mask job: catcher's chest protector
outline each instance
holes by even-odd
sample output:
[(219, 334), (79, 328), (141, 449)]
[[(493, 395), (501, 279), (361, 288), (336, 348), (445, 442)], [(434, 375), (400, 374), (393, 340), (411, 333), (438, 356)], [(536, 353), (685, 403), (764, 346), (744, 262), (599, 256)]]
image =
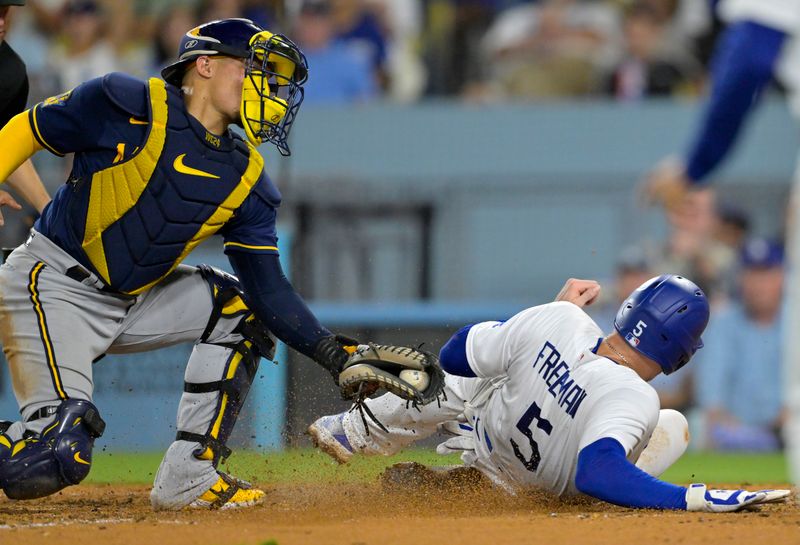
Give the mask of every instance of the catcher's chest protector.
[(254, 148), (240, 139), (219, 138), (209, 133), (187, 113), (182, 98), (174, 88), (167, 88), (162, 80), (154, 78), (149, 81), (149, 131), (140, 149), (131, 157), (93, 174), (90, 180), (81, 180), (74, 184), (75, 190), (89, 193), (85, 198), (72, 200), (87, 207), (85, 211), (71, 210), (85, 218), (84, 232), (75, 234), (86, 256), (74, 256), (89, 266), (111, 287), (118, 291), (134, 294), (144, 291), (171, 272), (195, 246), (218, 231), (242, 203), (259, 180), (264, 161)]

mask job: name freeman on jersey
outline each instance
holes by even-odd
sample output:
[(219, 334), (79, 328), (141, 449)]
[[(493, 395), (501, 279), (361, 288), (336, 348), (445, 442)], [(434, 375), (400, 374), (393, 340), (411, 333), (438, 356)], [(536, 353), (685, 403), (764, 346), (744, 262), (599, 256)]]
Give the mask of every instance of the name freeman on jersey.
[(554, 345), (546, 341), (533, 364), (534, 370), (539, 366), (537, 371), (548, 387), (548, 392), (556, 399), (559, 406), (563, 408), (570, 417), (574, 419), (576, 413), (587, 394), (584, 388), (575, 382), (570, 375), (570, 367), (565, 361), (561, 360), (561, 355)]

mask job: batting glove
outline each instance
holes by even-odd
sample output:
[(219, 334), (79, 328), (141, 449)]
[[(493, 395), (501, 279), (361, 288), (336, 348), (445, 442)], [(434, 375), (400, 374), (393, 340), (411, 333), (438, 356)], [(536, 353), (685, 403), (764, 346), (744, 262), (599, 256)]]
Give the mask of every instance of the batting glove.
[(466, 451), (475, 451), (475, 440), (472, 426), (466, 423), (461, 416), (459, 420), (449, 421), (439, 426), (439, 432), (453, 436), (435, 447), (438, 455), (462, 454)]
[(751, 492), (744, 490), (708, 490), (705, 484), (691, 484), (687, 490), (686, 495), (687, 511), (716, 512), (732, 512), (760, 504), (783, 501), (790, 494), (790, 490), (763, 490)]

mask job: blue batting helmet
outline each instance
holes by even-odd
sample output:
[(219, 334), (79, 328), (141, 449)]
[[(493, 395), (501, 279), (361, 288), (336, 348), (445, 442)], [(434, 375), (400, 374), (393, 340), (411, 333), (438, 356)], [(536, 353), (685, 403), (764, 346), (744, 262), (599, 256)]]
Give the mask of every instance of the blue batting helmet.
[(614, 322), (615, 329), (628, 344), (640, 353), (659, 364), (663, 372), (668, 375), (684, 366), (698, 349), (703, 346), (701, 336), (709, 320), (709, 303), (703, 291), (692, 281), (677, 275), (664, 275), (648, 280), (633, 292), (621, 306), (618, 311)]

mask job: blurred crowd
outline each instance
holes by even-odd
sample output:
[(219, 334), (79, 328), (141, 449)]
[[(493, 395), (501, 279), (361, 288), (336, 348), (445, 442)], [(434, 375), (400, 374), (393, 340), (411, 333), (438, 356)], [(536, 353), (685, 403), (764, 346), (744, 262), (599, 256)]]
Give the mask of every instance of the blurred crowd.
[(299, 43), (308, 57), (311, 69), (307, 101), (337, 103), (382, 99), (410, 102), (428, 96), (459, 96), (469, 100), (534, 100), (606, 95), (626, 102), (652, 96), (697, 94), (703, 86), (711, 45), (720, 25), (713, 16), (709, 0), (137, 0), (128, 3), (111, 0), (29, 0), (27, 8), (13, 10), (9, 41), (27, 63), (32, 83), (32, 101), (58, 93), (92, 77), (117, 69), (143, 77), (154, 74), (173, 58), (182, 33), (202, 22), (225, 17), (247, 17), (271, 30), (284, 33)]
[[(722, 25), (712, 15), (711, 0), (133, 0), (28, 0), (26, 8), (13, 10), (8, 41), (27, 63), (31, 86), (30, 104), (71, 88), (88, 79), (115, 70), (144, 77), (158, 74), (161, 67), (172, 61), (183, 33), (202, 22), (227, 17), (246, 17), (271, 30), (284, 33), (297, 42), (309, 59), (310, 73), (305, 104), (336, 104), (382, 100), (408, 102), (436, 96), (459, 97), (466, 101), (532, 100), (608, 96), (620, 101), (634, 101), (649, 97), (699, 95), (704, 88), (714, 40)], [(754, 237), (747, 213), (736, 204), (718, 199), (711, 189), (694, 193), (684, 207), (670, 215), (670, 234), (661, 247), (628, 247), (619, 257), (614, 292), (595, 313), (600, 325), (610, 331), (614, 313), (623, 296), (650, 276), (667, 271), (686, 275), (702, 286), (713, 300), (712, 320), (695, 363), (655, 382), (664, 407), (688, 411), (698, 446), (709, 448), (771, 451), (780, 448), (783, 411), (780, 369), (783, 251), (779, 241)]]
[(755, 236), (747, 212), (737, 204), (720, 198), (711, 188), (691, 194), (684, 206), (669, 215), (669, 235), (661, 246), (633, 246), (623, 249), (618, 260), (610, 292), (593, 315), (605, 330), (611, 331), (616, 310), (629, 293), (648, 278), (666, 272), (682, 274), (698, 283), (710, 297), (712, 309), (710, 322), (703, 339), (705, 344), (689, 365), (668, 376), (660, 375), (651, 383), (659, 393), (662, 407), (679, 410), (688, 416), (695, 448), (752, 451), (774, 451), (782, 448), (782, 428), (785, 416), (781, 374), (782, 323), (783, 319), (784, 251), (780, 240)]

